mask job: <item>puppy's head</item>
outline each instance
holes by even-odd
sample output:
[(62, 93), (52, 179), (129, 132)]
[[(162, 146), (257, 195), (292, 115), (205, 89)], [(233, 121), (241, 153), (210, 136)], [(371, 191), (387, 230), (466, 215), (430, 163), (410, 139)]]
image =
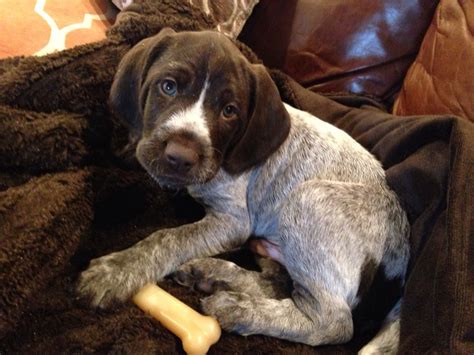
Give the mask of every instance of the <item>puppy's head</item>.
[(238, 174), (265, 160), (287, 137), (290, 126), (288, 115), (280, 99), (278, 91), (263, 66), (250, 64), (228, 38), (215, 32), (185, 32), (177, 33), (170, 29), (164, 29), (158, 35), (144, 40), (131, 49), (121, 62), (111, 89), (110, 100), (112, 108), (129, 128), (131, 139), (136, 142), (136, 155), (140, 163), (161, 185), (177, 188), (209, 181), (221, 167), (231, 174)]

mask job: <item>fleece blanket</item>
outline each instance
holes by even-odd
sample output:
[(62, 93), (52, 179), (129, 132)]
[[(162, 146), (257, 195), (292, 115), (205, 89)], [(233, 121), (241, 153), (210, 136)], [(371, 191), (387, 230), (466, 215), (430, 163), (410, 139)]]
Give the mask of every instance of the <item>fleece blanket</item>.
[[(119, 60), (133, 44), (169, 25), (179, 31), (214, 28), (213, 19), (183, 1), (136, 0), (122, 15), (105, 40), (44, 57), (11, 58), (0, 62), (0, 353), (183, 353), (180, 341), (130, 302), (106, 311), (96, 311), (76, 301), (74, 286), (77, 277), (91, 259), (130, 246), (157, 229), (188, 223), (202, 217), (204, 211), (185, 194), (163, 191), (135, 164), (118, 153), (126, 143), (126, 134), (108, 111), (107, 96)], [(297, 107), (310, 112), (344, 129), (380, 159), (386, 169), (389, 183), (399, 196), (408, 212), (411, 224), (411, 259), (402, 312), (401, 352), (441, 352), (474, 353), (474, 310), (472, 306), (474, 287), (473, 198), (474, 128), (472, 124), (454, 117), (396, 117), (369, 107), (352, 97), (338, 97), (342, 104), (304, 89), (281, 73), (273, 71), (273, 77), (284, 100)], [(225, 333), (209, 353), (251, 353), (262, 354), (295, 353), (353, 353), (372, 335), (380, 318), (366, 316), (366, 322), (356, 324), (356, 336), (348, 345), (312, 347), (257, 335), (246, 337)], [(169, 280), (163, 280), (159, 285), (198, 310), (200, 294), (179, 287)], [(253, 268), (252, 255), (244, 249), (223, 256)], [(239, 46), (252, 62), (258, 60), (243, 44)]]

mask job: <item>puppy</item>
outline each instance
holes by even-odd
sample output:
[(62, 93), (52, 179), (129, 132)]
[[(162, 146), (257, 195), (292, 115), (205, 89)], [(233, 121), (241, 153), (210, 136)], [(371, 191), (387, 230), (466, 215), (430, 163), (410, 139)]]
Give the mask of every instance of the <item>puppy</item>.
[[(276, 87), (263, 66), (250, 64), (228, 38), (215, 32), (176, 32), (166, 28), (157, 35), (139, 43), (123, 58), (111, 89), (111, 105), (130, 130), (130, 140), (136, 144), (136, 158), (160, 186), (176, 189), (184, 188), (206, 207), (206, 216), (196, 223), (157, 231), (131, 248), (93, 260), (78, 282), (78, 293), (92, 300), (93, 306), (106, 307), (116, 300), (125, 301), (147, 282), (155, 282), (174, 271), (179, 282), (213, 293), (202, 301), (203, 311), (217, 318), (224, 329), (242, 334), (262, 334), (312, 345), (341, 343), (350, 340), (353, 334), (352, 310), (359, 303), (363, 290), (360, 284), (371, 280), (377, 268), (382, 269), (386, 278), (403, 281), (409, 255), (407, 218), (395, 195), (387, 186), (384, 171), (378, 161), (347, 134), (309, 114), (282, 103)], [(255, 249), (277, 261), (284, 267), (292, 282), (291, 296), (283, 297), (277, 286), (278, 268), (270, 268), (261, 273), (245, 270), (230, 262), (206, 257), (228, 251), (245, 243), (251, 235), (259, 237)], [(397, 331), (391, 335), (391, 347), (396, 345)]]

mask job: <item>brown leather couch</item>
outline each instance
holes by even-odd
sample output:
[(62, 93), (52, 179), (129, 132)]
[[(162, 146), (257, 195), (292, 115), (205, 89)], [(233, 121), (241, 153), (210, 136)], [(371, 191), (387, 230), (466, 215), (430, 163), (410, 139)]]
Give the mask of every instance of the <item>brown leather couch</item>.
[(474, 121), (474, 1), (434, 0), (261, 0), (238, 38), (250, 46), (269, 67), (280, 69), (288, 74), (305, 87), (320, 93), (332, 94), (346, 92), (370, 96), (382, 102), (388, 110), (398, 115), (429, 114), (454, 114)]

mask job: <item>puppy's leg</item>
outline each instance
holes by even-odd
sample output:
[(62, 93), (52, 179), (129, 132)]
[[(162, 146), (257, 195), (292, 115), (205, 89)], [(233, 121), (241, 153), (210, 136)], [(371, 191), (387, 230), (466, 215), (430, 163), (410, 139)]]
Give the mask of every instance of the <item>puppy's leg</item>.
[(359, 355), (390, 354), (396, 354), (398, 350), (400, 333), (400, 313), (401, 301), (400, 299), (387, 316), (380, 330), (376, 336), (358, 352)]
[(88, 269), (82, 273), (78, 281), (77, 290), (80, 297), (87, 299), (95, 306), (106, 307), (117, 301), (125, 301), (147, 283), (157, 281), (173, 271), (180, 265), (192, 259), (215, 255), (242, 245), (249, 234), (245, 224), (231, 216), (214, 215), (209, 213), (201, 220), (192, 224), (184, 225), (177, 228), (159, 230), (130, 248), (92, 260)]
[(206, 313), (217, 318), (222, 327), (228, 331), (233, 331), (245, 335), (260, 334), (312, 345), (343, 343), (349, 340), (353, 333), (353, 328), (350, 308), (344, 301), (322, 289), (318, 293), (317, 298), (302, 288), (296, 286), (292, 298), (288, 298), (279, 300), (253, 296), (245, 293), (222, 291), (206, 298), (202, 302), (203, 308)]
[(257, 297), (280, 298), (288, 297), (290, 293), (291, 281), (283, 267), (270, 260), (263, 262), (262, 272), (246, 270), (232, 262), (215, 258), (205, 258), (203, 259), (196, 259), (182, 265), (178, 269), (172, 276), (175, 281), (184, 286), (190, 287), (208, 293), (214, 293), (220, 291), (232, 291), (245, 293)]

